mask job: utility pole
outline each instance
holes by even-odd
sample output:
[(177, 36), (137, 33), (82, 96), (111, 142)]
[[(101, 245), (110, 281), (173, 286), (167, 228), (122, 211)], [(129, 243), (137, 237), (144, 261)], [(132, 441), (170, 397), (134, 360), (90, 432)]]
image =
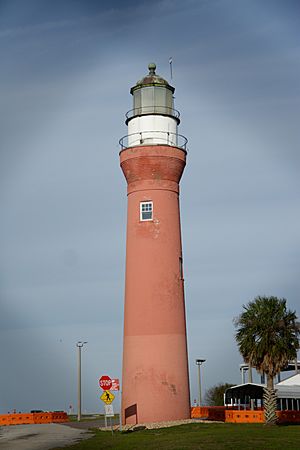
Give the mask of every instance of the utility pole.
[(196, 364), (198, 367), (198, 380), (199, 398), (199, 407), (201, 406), (202, 402), (201, 385), (201, 373), (200, 368), (202, 364), (203, 363), (207, 360), (204, 359), (196, 359)]
[(76, 345), (78, 349), (78, 409), (77, 420), (80, 421), (81, 419), (81, 350), (85, 343), (86, 345), (87, 341), (81, 342), (83, 341), (78, 341), (76, 344)]

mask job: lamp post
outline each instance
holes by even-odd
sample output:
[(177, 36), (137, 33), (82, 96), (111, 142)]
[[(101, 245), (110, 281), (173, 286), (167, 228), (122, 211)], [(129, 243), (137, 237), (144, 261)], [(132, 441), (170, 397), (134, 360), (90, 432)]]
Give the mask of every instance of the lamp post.
[(201, 377), (200, 368), (202, 364), (203, 363), (207, 360), (204, 359), (196, 359), (196, 364), (198, 367), (198, 379), (199, 397), (199, 407), (200, 407), (202, 402), (201, 389)]
[(81, 419), (81, 350), (85, 343), (86, 345), (87, 343), (87, 341), (81, 342), (83, 341), (78, 341), (76, 344), (76, 345), (78, 349), (78, 409), (77, 420), (80, 421)]

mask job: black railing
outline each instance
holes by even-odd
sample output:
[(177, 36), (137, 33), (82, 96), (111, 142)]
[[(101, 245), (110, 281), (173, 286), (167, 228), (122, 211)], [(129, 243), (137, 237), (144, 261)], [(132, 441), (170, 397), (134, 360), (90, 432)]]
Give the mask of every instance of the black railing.
[(132, 133), (133, 134), (123, 136), (119, 141), (120, 147), (121, 145), (121, 150), (130, 147), (146, 145), (163, 145), (174, 146), (183, 149), (187, 152), (187, 144), (188, 140), (185, 136), (175, 133), (164, 131), (142, 131), (144, 132)]
[(161, 106), (154, 105), (150, 106), (145, 106), (137, 108), (135, 108), (127, 112), (125, 116), (126, 116), (126, 122), (136, 116), (146, 115), (151, 114), (157, 114), (171, 116), (178, 120), (179, 122), (180, 115), (179, 111), (175, 109), (165, 106)]

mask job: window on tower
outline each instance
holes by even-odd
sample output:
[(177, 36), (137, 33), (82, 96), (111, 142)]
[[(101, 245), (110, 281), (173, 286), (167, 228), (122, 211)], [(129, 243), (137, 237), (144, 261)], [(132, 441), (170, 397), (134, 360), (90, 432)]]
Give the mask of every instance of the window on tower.
[(141, 202), (140, 205), (140, 220), (143, 221), (149, 221), (153, 220), (153, 202), (146, 201), (148, 202)]

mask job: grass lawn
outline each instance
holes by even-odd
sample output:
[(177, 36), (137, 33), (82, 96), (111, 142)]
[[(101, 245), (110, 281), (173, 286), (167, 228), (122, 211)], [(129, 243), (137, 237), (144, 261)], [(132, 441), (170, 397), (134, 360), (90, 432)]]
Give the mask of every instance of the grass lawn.
[(251, 450), (262, 449), (298, 450), (300, 447), (300, 425), (279, 426), (267, 427), (261, 424), (188, 424), (169, 428), (150, 430), (146, 430), (129, 433), (123, 433), (115, 432), (113, 436), (107, 431), (103, 432), (97, 430), (96, 435), (92, 438), (68, 447), (64, 447), (64, 450), (147, 450), (190, 450), (211, 449), (215, 450), (230, 449), (247, 449)]

